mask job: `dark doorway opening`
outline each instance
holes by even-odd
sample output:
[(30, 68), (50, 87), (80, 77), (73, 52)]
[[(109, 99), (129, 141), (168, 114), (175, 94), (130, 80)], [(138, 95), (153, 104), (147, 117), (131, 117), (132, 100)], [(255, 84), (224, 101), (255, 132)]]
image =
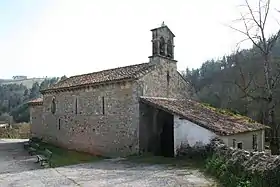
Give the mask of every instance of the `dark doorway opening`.
[(157, 156), (174, 157), (174, 124), (173, 115), (169, 113), (159, 109), (155, 108), (152, 106), (142, 103), (140, 105), (140, 134), (139, 132), (140, 140), (140, 148), (141, 152), (150, 152)]
[(157, 125), (161, 128), (160, 131), (161, 131), (160, 138), (160, 156), (171, 157), (175, 156), (174, 155), (174, 130), (173, 119), (173, 115), (163, 111), (159, 111), (158, 116), (158, 121)]
[(242, 142), (239, 142), (237, 145), (238, 150), (239, 149), (242, 149)]

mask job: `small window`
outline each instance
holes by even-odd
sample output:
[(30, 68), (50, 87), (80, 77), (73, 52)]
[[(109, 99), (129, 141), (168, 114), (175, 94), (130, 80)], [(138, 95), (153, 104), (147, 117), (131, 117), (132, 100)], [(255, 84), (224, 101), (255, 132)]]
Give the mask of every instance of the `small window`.
[(54, 115), (56, 111), (56, 102), (54, 96), (52, 99), (51, 107), (51, 111)]
[(61, 127), (61, 119), (59, 119), (58, 122), (58, 128), (60, 131)]
[(75, 114), (78, 114), (78, 99), (76, 97), (75, 102)]
[(236, 149), (236, 139), (233, 139), (232, 145), (234, 149), (235, 147)]
[(105, 115), (105, 99), (103, 95), (102, 100), (102, 114)]
[(159, 46), (160, 50), (160, 55), (165, 56), (165, 41), (163, 37), (161, 37), (160, 40), (160, 48)]
[(240, 143), (237, 143), (237, 147), (238, 149), (242, 149), (242, 142), (238, 142)]
[(257, 136), (255, 133), (253, 136), (253, 140), (252, 144), (254, 144), (252, 146), (253, 150), (257, 150)]
[(170, 74), (168, 70), (167, 72), (167, 84), (169, 84), (170, 80)]
[(172, 58), (173, 54), (172, 50), (173, 51), (172, 47), (172, 43), (171, 40), (168, 40), (167, 45), (167, 56)]

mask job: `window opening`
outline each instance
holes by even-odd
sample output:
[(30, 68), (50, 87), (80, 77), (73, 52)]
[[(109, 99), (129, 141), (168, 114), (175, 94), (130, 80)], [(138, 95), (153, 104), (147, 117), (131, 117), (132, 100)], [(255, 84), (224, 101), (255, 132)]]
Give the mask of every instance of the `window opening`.
[(75, 102), (75, 114), (78, 114), (78, 99), (76, 97)]
[(169, 85), (170, 78), (170, 74), (168, 70), (167, 72), (167, 84)]
[(60, 131), (61, 127), (61, 119), (59, 119), (58, 124), (58, 128)]
[(239, 142), (237, 145), (238, 150), (239, 149), (242, 149), (242, 142)]
[(56, 105), (55, 98), (52, 98), (51, 111), (54, 115), (56, 111)]
[(233, 139), (233, 148), (236, 148), (236, 139)]
[(257, 150), (257, 136), (255, 133), (253, 136), (253, 143), (252, 141), (253, 145), (252, 146), (253, 150)]
[(102, 100), (102, 114), (105, 115), (105, 99), (103, 95)]

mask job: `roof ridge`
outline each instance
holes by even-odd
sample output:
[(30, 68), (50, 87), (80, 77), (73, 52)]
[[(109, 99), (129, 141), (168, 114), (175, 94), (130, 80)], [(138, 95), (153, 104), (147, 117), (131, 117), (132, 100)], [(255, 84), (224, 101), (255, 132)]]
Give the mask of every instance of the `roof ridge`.
[(62, 81), (64, 81), (68, 79), (81, 76), (90, 75), (96, 73), (104, 72), (109, 71), (115, 70), (123, 68), (127, 68), (140, 65), (149, 64), (149, 62), (147, 62), (145, 63), (135, 64), (131, 65), (116, 67), (115, 68), (107, 69), (102, 70), (89, 73), (81, 74), (72, 76)]
[(133, 78), (137, 78), (141, 77), (141, 73), (142, 75), (147, 73), (149, 73), (147, 72), (151, 69), (149, 68), (156, 66), (153, 64), (147, 63), (148, 66), (144, 68), (137, 72), (136, 71), (134, 75), (133, 76), (132, 74)]
[(149, 99), (155, 99), (168, 100), (179, 100), (175, 98), (159, 97), (147, 96), (140, 96), (140, 98), (147, 99), (151, 98)]
[(179, 99), (166, 98), (154, 97), (147, 97), (140, 97), (142, 102), (153, 106), (157, 108), (186, 119), (187, 120), (211, 131), (217, 134), (224, 136), (241, 133), (247, 132), (267, 129), (268, 127), (260, 123), (252, 121), (248, 117), (244, 116), (240, 116), (240, 118), (232, 118), (232, 115), (226, 113), (224, 114), (220, 113), (216, 110), (211, 110), (205, 107), (199, 102), (194, 101), (190, 99), (184, 99), (183, 101)]
[(119, 81), (131, 79), (136, 79), (140, 77), (140, 76), (149, 72), (149, 71), (154, 65), (148, 62), (145, 63), (135, 64), (108, 69), (103, 70), (89, 73), (72, 76), (68, 78), (58, 82), (50, 87), (44, 90), (41, 90), (41, 93), (48, 91), (60, 89), (67, 89), (72, 87), (72, 88), (80, 86), (90, 85), (113, 81)]
[(141, 99), (156, 99), (163, 100), (178, 101), (186, 101), (190, 102), (197, 103), (196, 101), (192, 100), (185, 98), (187, 99), (171, 98), (165, 97), (161, 97), (147, 96), (140, 96)]
[(43, 103), (43, 98), (41, 97), (36, 98), (32, 99), (25, 103), (30, 104)]

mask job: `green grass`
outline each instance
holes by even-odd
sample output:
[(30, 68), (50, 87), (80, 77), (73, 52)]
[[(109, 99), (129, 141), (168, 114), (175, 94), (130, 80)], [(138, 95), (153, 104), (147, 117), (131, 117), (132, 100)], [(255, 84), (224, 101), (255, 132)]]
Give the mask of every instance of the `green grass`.
[(231, 116), (239, 120), (241, 120), (251, 123), (257, 123), (256, 121), (246, 116), (240, 114), (236, 111), (232, 111), (228, 109), (218, 108), (214, 107), (207, 103), (200, 103), (201, 106), (205, 108), (213, 111), (218, 113), (226, 115)]
[(61, 166), (72, 165), (82, 163), (97, 161), (101, 160), (103, 158), (96, 156), (92, 155), (87, 153), (79, 152), (73, 150), (69, 150), (58, 147), (50, 144), (45, 143), (41, 142), (43, 143), (39, 143), (40, 147), (38, 151), (36, 152), (39, 154), (43, 154), (43, 151), (45, 148), (50, 150), (52, 152), (51, 163), (51, 167), (57, 167)]

